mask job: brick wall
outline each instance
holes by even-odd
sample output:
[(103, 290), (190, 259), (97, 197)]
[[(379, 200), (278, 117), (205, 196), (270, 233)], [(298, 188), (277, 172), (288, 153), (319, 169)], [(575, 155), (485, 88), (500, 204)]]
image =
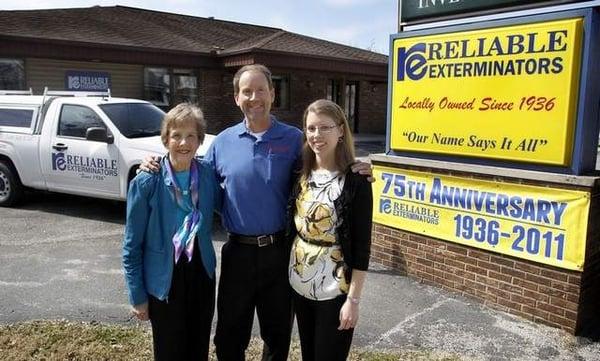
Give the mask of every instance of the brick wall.
[[(568, 332), (586, 335), (597, 336), (600, 324), (598, 308), (600, 301), (600, 221), (600, 192), (596, 187), (592, 193), (587, 235), (585, 264), (583, 272), (567, 270), (424, 236), (374, 223), (372, 234), (371, 260), (428, 284), (475, 299), (488, 306), (537, 322), (560, 328)], [(543, 181), (517, 181), (517, 182), (541, 186)], [(456, 175), (466, 176), (462, 173), (452, 172)], [(476, 176), (483, 179), (491, 178)]]
[(416, 278), (425, 283), (441, 287), (447, 290), (474, 298), (487, 305), (531, 320), (540, 322), (564, 329), (570, 332), (575, 332), (580, 293), (581, 273), (563, 270), (473, 248), (426, 237), (376, 224), (373, 228), (371, 261), (394, 269), (405, 275)]
[(387, 82), (369, 81), (361, 81), (359, 85), (359, 133), (374, 134), (386, 134), (387, 103)]

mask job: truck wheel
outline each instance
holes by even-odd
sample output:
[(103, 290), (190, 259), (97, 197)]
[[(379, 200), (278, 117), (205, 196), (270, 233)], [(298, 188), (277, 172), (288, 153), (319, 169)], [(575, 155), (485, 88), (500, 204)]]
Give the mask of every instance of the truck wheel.
[(22, 197), (23, 193), (23, 187), (15, 171), (9, 165), (4, 162), (0, 162), (0, 206), (8, 207), (17, 204)]

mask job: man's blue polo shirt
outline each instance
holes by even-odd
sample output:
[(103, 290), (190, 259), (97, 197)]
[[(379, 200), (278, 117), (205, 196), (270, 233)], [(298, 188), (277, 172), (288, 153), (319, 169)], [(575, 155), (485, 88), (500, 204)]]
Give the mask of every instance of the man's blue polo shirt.
[(259, 140), (249, 133), (244, 121), (221, 132), (214, 140), (204, 158), (213, 165), (218, 180), (224, 188), (222, 215), (223, 224), (227, 231), (244, 235), (252, 235), (273, 234), (285, 228), (285, 212), (292, 181), (292, 172), (299, 169), (301, 165), (302, 133), (299, 129), (282, 123), (271, 116), (272, 125)]

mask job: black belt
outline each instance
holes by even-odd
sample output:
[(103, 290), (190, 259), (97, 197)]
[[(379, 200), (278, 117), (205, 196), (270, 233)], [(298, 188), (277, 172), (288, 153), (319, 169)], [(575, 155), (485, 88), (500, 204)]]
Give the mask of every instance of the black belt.
[(249, 236), (232, 233), (228, 233), (228, 239), (235, 242), (243, 244), (252, 245), (260, 247), (268, 246), (277, 242), (284, 239), (285, 233), (284, 231), (282, 231), (272, 234), (261, 235), (253, 236)]

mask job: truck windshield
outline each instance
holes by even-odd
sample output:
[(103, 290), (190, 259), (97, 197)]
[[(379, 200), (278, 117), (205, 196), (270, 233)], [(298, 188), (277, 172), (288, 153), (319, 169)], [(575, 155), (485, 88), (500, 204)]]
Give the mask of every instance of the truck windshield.
[(115, 104), (103, 104), (99, 106), (119, 130), (122, 135), (128, 138), (135, 138), (155, 136), (160, 135), (161, 123), (164, 117), (165, 113), (154, 105), (147, 103), (119, 103)]

